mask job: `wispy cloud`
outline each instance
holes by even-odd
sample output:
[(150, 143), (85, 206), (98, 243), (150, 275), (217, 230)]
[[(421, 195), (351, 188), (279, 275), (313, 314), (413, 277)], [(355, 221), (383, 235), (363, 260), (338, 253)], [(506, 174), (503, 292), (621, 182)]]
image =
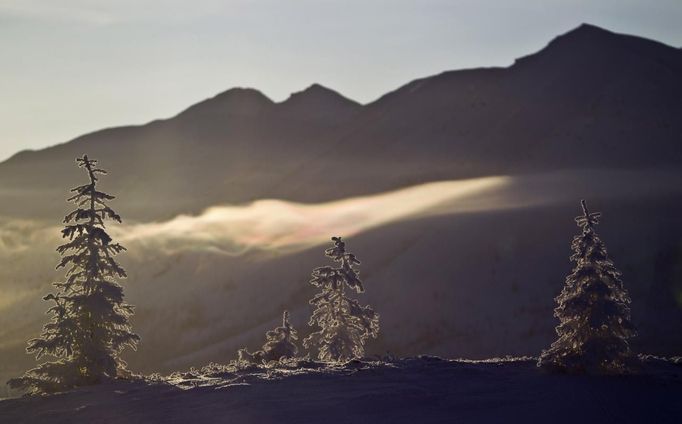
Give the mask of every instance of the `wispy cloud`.
[[(374, 228), (407, 219), (437, 214), (468, 212), (498, 207), (495, 193), (500, 193), (510, 180), (510, 177), (487, 177), (478, 179), (429, 183), (374, 195), (356, 197), (316, 204), (305, 204), (276, 199), (261, 199), (246, 205), (212, 207), (197, 216), (181, 215), (167, 221), (117, 225), (108, 226), (108, 230), (116, 240), (130, 248), (133, 253), (160, 250), (164, 253), (192, 250), (207, 250), (232, 255), (238, 255), (248, 251), (291, 252), (327, 242), (331, 235), (352, 236)], [(0, 221), (0, 255), (20, 254), (25, 251), (48, 246), (51, 252), (60, 241), (60, 227), (42, 222), (4, 219)]]
[(505, 185), (507, 177), (488, 177), (479, 179), (430, 183), (377, 195), (358, 197), (318, 204), (303, 204), (274, 199), (260, 200), (244, 206), (222, 206), (210, 208), (198, 216), (180, 216), (162, 223), (146, 223), (120, 228), (118, 236), (126, 243), (160, 244), (167, 249), (189, 249), (193, 247), (220, 251), (229, 254), (239, 254), (251, 249), (285, 252), (310, 247), (327, 241), (331, 235), (351, 236), (379, 226), (421, 215), (437, 212), (439, 205), (460, 200), (460, 206), (449, 207), (448, 212), (461, 212), (486, 206), (480, 205), (474, 206), (465, 200)]
[[(277, 254), (286, 254), (327, 242), (331, 235), (353, 236), (381, 226), (424, 217), (541, 206), (562, 203), (577, 205), (579, 199), (585, 197), (589, 199), (622, 198), (667, 193), (679, 193), (682, 188), (682, 174), (675, 172), (579, 171), (523, 176), (497, 176), (482, 178), (428, 183), (375, 195), (362, 196), (315, 204), (305, 204), (276, 199), (262, 199), (246, 205), (214, 206), (195, 216), (181, 215), (167, 221), (117, 225), (109, 226), (113, 237), (131, 249), (131, 254), (156, 252), (162, 255), (186, 251), (209, 251), (234, 256), (250, 252), (267, 252)], [(59, 242), (59, 227), (26, 221), (0, 221), (0, 255), (14, 254), (48, 244), (51, 251)]]

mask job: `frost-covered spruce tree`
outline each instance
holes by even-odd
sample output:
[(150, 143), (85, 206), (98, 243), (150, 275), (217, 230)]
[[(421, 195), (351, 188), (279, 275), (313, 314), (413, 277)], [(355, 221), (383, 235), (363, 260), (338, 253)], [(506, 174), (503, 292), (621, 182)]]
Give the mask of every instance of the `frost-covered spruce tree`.
[(581, 201), (583, 214), (575, 219), (582, 232), (573, 239), (572, 246), (574, 253), (570, 258), (576, 264), (572, 272), (566, 279), (562, 292), (556, 299), (558, 305), (555, 310), (555, 316), (561, 321), (556, 330), (558, 338), (549, 349), (542, 352), (537, 365), (551, 371), (575, 373), (619, 373), (627, 371), (631, 362), (631, 353), (628, 340), (636, 334), (630, 319), (630, 298), (621, 281), (621, 275), (607, 255), (606, 247), (593, 228), (598, 224), (601, 213), (589, 213), (584, 200)]
[(298, 353), (298, 348), (295, 342), (298, 338), (297, 332), (289, 322), (289, 312), (284, 310), (282, 320), (282, 326), (266, 332), (266, 341), (261, 350), (251, 353), (244, 349), (239, 349), (239, 360), (252, 363), (267, 363), (273, 361), (278, 361), (285, 358), (295, 358)]
[(133, 312), (133, 307), (123, 302), (123, 290), (116, 280), (127, 276), (113, 257), (126, 248), (114, 242), (105, 230), (104, 220), (109, 219), (121, 223), (121, 217), (106, 204), (115, 197), (96, 190), (99, 175), (107, 173), (97, 167), (97, 161), (84, 156), (77, 159), (77, 164), (87, 172), (89, 183), (71, 189), (74, 194), (68, 200), (76, 204), (76, 208), (64, 218), (63, 238), (68, 240), (56, 249), (63, 256), (56, 268), (67, 268), (64, 281), (54, 283), (57, 292), (45, 295), (44, 300), (54, 302), (48, 312), (53, 317), (44, 327), (40, 337), (29, 340), (27, 352), (35, 355), (38, 360), (46, 355), (59, 359), (54, 362), (46, 362), (7, 383), (12, 387), (27, 390), (32, 393), (47, 393), (65, 390), (79, 386), (93, 384), (115, 377), (125, 370), (125, 364), (119, 355), (126, 345), (134, 349), (140, 338), (130, 330), (129, 318)]
[(331, 237), (335, 247), (326, 249), (325, 255), (341, 265), (337, 267), (326, 266), (317, 268), (313, 271), (310, 283), (322, 290), (309, 303), (316, 307), (309, 321), (309, 325), (319, 327), (319, 331), (314, 332), (302, 342), (306, 348), (314, 347), (318, 348), (318, 356), (320, 360), (329, 362), (346, 361), (364, 356), (364, 342), (370, 337), (377, 338), (379, 330), (379, 315), (368, 306), (360, 306), (357, 300), (348, 297), (345, 291), (347, 287), (359, 293), (364, 292), (363, 284), (358, 276), (358, 271), (352, 267), (361, 264), (352, 253), (345, 252), (345, 244), (340, 237)]

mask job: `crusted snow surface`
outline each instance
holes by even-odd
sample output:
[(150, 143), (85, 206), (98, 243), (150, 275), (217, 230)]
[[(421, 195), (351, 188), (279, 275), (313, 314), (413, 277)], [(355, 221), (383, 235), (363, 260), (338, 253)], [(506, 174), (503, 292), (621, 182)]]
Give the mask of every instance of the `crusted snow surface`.
[(551, 375), (537, 369), (535, 358), (506, 358), (482, 361), (450, 360), (423, 356), (418, 358), (351, 361), (345, 364), (328, 365), (312, 361), (291, 361), (273, 366), (221, 365), (215, 364), (168, 376), (154, 375), (131, 381), (119, 381), (49, 396), (24, 397), (0, 401), (0, 423), (374, 423), (497, 423), (502, 422), (547, 423), (634, 423), (639, 422), (682, 423), (682, 366), (676, 362), (650, 357), (646, 358), (639, 374), (624, 376), (595, 376)]

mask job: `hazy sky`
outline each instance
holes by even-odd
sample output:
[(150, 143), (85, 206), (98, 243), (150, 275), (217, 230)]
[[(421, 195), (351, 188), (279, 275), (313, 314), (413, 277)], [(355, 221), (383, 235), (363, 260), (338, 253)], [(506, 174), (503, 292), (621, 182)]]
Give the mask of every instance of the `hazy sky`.
[(520, 0), (489, 1), (477, 0), (353, 0), (343, 1), (321, 0), (0, 0), (0, 160), (25, 148), (37, 148), (63, 142), (83, 133), (109, 126), (143, 123), (156, 118), (170, 117), (191, 104), (234, 86), (252, 86), (278, 101), (316, 81), (361, 102), (367, 102), (415, 78), (450, 69), (510, 64), (514, 58), (536, 51), (554, 37), (586, 21), (619, 32), (626, 32), (653, 38), (678, 47), (682, 45), (682, 0), (600, 0), (596, 1)]

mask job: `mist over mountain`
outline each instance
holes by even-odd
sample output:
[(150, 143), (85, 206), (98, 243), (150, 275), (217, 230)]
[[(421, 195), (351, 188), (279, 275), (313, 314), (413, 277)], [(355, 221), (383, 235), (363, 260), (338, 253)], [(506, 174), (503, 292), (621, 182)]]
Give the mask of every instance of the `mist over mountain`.
[[(539, 172), (562, 169), (679, 167), (682, 162), (679, 136), (682, 132), (682, 51), (663, 44), (585, 24), (553, 40), (543, 50), (520, 59), (510, 67), (451, 71), (411, 82), (369, 104), (362, 106), (317, 83), (277, 104), (255, 89), (234, 88), (194, 105), (170, 119), (154, 121), (144, 125), (104, 129), (45, 150), (21, 152), (0, 165), (0, 214), (26, 216), (26, 204), (33, 216), (49, 217), (61, 211), (64, 190), (75, 182), (78, 174), (71, 165), (72, 159), (86, 151), (93, 157), (101, 157), (117, 177), (108, 182), (131, 219), (169, 218), (178, 213), (198, 212), (214, 204), (234, 204), (267, 197), (312, 202), (383, 191), (423, 182), (490, 175)], [(32, 193), (46, 193), (39, 200)]]

